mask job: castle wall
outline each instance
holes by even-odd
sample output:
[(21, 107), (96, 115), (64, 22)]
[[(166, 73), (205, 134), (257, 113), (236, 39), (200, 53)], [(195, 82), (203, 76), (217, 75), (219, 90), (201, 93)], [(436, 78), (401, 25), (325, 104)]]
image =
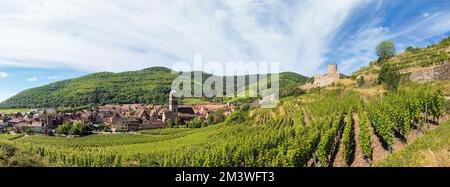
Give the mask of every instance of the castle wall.
[(337, 65), (335, 64), (330, 64), (326, 67), (328, 71), (326, 75), (315, 75), (314, 78), (314, 82), (312, 83), (308, 83), (303, 86), (303, 89), (310, 89), (316, 87), (321, 87), (330, 85), (334, 82), (340, 79), (340, 73), (337, 69)]
[(420, 82), (425, 82), (435, 80), (450, 80), (450, 63), (447, 63), (445, 64), (420, 70), (411, 72), (410, 76), (410, 80)]

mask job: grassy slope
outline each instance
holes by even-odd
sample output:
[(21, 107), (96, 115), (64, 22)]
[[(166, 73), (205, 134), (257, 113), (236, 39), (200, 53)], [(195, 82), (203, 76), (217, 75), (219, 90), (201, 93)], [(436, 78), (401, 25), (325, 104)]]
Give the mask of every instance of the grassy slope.
[(450, 167), (450, 121), (448, 121), (439, 127), (429, 132), (425, 135), (419, 138), (406, 147), (402, 150), (391, 155), (384, 161), (376, 165), (379, 166), (400, 166), (404, 167), (413, 166), (419, 166)]
[[(400, 69), (402, 73), (406, 74), (419, 68), (428, 67), (441, 64), (450, 62), (450, 37), (442, 39), (439, 43), (428, 46), (424, 48), (415, 48), (409, 49), (400, 53), (384, 62), (382, 63), (388, 63), (392, 64)], [(380, 66), (374, 61), (367, 66), (360, 69), (352, 74), (353, 78), (354, 77), (364, 76), (366, 82), (372, 83), (376, 82), (380, 68)]]

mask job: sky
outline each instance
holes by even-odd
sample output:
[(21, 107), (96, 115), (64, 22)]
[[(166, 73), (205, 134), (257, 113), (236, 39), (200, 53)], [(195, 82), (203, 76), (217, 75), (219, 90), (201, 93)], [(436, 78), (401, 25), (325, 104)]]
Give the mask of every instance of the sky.
[(318, 73), (325, 73), (327, 63), (336, 63), (341, 72), (348, 74), (376, 59), (375, 48), (378, 43), (385, 40), (392, 40), (396, 45), (397, 52), (403, 51), (407, 46), (424, 47), (450, 35), (450, 1), (445, 0), (227, 0), (126, 0), (0, 0), (0, 102), (25, 89), (101, 71), (119, 72), (142, 69), (155, 66), (169, 67), (178, 62), (193, 63), (194, 55), (201, 54), (204, 60), (218, 62), (226, 66), (228, 62), (279, 62), (281, 71), (289, 71), (308, 76)]

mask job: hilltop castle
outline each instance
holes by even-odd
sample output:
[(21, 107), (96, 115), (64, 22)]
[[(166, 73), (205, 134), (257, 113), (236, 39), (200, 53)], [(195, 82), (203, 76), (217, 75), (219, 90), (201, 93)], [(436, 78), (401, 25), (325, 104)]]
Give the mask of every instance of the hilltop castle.
[(309, 89), (317, 87), (322, 87), (330, 85), (334, 82), (344, 77), (343, 74), (340, 73), (337, 68), (337, 64), (328, 64), (327, 66), (327, 70), (328, 70), (327, 74), (323, 75), (318, 74), (314, 75), (314, 81), (311, 83), (307, 83), (302, 87), (305, 89)]

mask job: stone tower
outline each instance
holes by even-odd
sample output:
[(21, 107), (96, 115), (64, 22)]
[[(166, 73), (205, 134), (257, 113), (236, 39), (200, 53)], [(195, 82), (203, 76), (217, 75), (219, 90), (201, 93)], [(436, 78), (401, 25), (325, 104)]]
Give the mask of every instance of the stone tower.
[(337, 73), (337, 64), (328, 64), (327, 67), (328, 71), (328, 75), (333, 75)]
[(176, 91), (171, 91), (169, 95), (169, 110), (171, 111), (175, 114), (179, 113), (178, 112), (178, 103), (176, 95), (175, 97)]

